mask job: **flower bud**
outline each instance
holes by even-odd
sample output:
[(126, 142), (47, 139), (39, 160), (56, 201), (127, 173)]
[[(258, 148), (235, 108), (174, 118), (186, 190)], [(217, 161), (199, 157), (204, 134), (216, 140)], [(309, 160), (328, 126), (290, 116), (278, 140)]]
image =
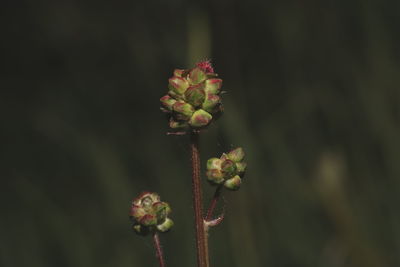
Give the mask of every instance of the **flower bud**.
[(185, 93), (185, 97), (186, 101), (195, 107), (197, 107), (201, 105), (204, 101), (205, 100), (205, 96), (204, 85), (202, 84), (197, 84), (199, 85), (195, 85), (188, 88)]
[(171, 210), (168, 204), (164, 202), (155, 202), (152, 207), (157, 217), (157, 222), (159, 222), (159, 223), (164, 221), (171, 211)]
[(244, 150), (240, 147), (237, 148), (231, 151), (227, 154), (227, 157), (231, 160), (235, 162), (239, 162), (243, 160), (245, 153), (244, 155)]
[(189, 86), (189, 84), (187, 80), (181, 77), (173, 76), (173, 77), (169, 79), (169, 86), (171, 90), (172, 90), (179, 95), (182, 95), (186, 90)]
[(219, 104), (220, 106), (220, 97), (217, 95), (212, 94), (208, 93), (206, 94), (206, 98), (204, 101), (202, 105), (202, 108), (206, 111), (212, 113), (216, 112), (216, 108)]
[(157, 225), (157, 229), (161, 232), (166, 232), (170, 230), (174, 224), (172, 220), (168, 218), (166, 218), (164, 222), (161, 224)]
[[(133, 224), (132, 228), (136, 233), (144, 235), (150, 232), (152, 232), (158, 229), (168, 229), (172, 226), (171, 221), (168, 217), (171, 211), (169, 205), (165, 202), (161, 202), (159, 196), (154, 193), (144, 192), (137, 198), (133, 199), (129, 216), (133, 219)], [(165, 224), (168, 219), (170, 223)]]
[(130, 217), (132, 217), (137, 220), (138, 219), (144, 216), (146, 213), (145, 209), (141, 207), (136, 205), (132, 205), (131, 208), (130, 215), (129, 213)]
[(232, 160), (226, 159), (228, 160), (223, 161), (221, 165), (222, 174), (223, 173), (225, 178), (229, 178), (232, 177), (233, 173), (234, 175), (236, 171), (236, 164)]
[(177, 101), (169, 95), (167, 95), (163, 96), (160, 100), (161, 104), (162, 102), (163, 108), (164, 106), (167, 110), (172, 111), (172, 108), (173, 106)]
[(189, 79), (190, 83), (194, 85), (198, 84), (202, 82), (207, 78), (206, 74), (201, 68), (197, 67), (196, 67), (192, 69), (189, 74)]
[(221, 86), (222, 86), (222, 80), (220, 79), (214, 78), (212, 79), (207, 79), (205, 82), (205, 90), (207, 93), (214, 94), (219, 94)]
[(221, 169), (221, 163), (222, 161), (220, 159), (216, 158), (210, 158), (209, 160), (208, 158), (207, 164), (207, 168), (208, 170), (213, 169)]
[(237, 164), (236, 162), (237, 172), (240, 177), (243, 177), (244, 174), (247, 166), (247, 163), (243, 162), (238, 162)]
[(224, 185), (227, 189), (234, 190), (234, 191), (239, 189), (241, 184), (241, 178), (237, 175), (225, 181)]
[(215, 169), (211, 169), (206, 171), (206, 174), (208, 181), (214, 184), (220, 184), (224, 182), (224, 176), (221, 171), (222, 170)]
[(242, 148), (237, 148), (227, 153), (223, 153), (220, 158), (210, 158), (207, 162), (207, 171), (206, 173), (208, 181), (214, 184), (221, 184), (223, 183), (226, 188), (232, 190), (239, 190), (241, 183), (241, 179), (244, 175), (246, 167), (246, 163), (242, 161), (244, 157), (244, 152)]
[(178, 114), (177, 118), (181, 120), (185, 120), (190, 118), (194, 112), (194, 108), (189, 104), (182, 101), (177, 101), (173, 106), (173, 110)]
[(212, 115), (205, 111), (201, 109), (195, 111), (189, 121), (189, 125), (190, 125), (195, 128), (199, 128), (208, 125), (212, 118)]

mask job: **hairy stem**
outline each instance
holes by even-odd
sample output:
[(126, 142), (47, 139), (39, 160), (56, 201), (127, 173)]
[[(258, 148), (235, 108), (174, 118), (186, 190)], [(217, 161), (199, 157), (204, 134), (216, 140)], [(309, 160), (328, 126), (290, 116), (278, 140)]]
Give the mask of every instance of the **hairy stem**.
[(222, 187), (222, 185), (219, 185), (216, 189), (216, 190), (212, 199), (205, 218), (206, 221), (210, 221), (212, 218), (213, 213), (215, 209), (217, 203), (221, 195)]
[(156, 255), (159, 262), (159, 266), (161, 267), (165, 267), (165, 262), (163, 257), (163, 253), (160, 242), (159, 237), (157, 232), (156, 231), (153, 235), (154, 246), (156, 250)]
[(204, 226), (203, 213), (202, 196), (202, 192), (200, 174), (200, 164), (199, 141), (199, 136), (197, 132), (192, 132), (190, 138), (191, 155), (192, 169), (192, 185), (193, 203), (195, 218), (196, 243), (197, 253), (197, 259), (198, 267), (209, 267), (208, 258), (208, 250), (206, 244), (206, 235)]

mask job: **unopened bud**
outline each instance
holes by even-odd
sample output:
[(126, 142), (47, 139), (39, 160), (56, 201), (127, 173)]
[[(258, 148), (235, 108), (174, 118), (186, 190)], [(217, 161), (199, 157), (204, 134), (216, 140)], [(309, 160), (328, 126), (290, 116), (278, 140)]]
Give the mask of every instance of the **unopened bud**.
[(222, 86), (222, 80), (220, 79), (214, 78), (212, 79), (207, 79), (205, 82), (205, 90), (207, 93), (214, 94), (219, 94), (221, 86)]
[(234, 175), (236, 171), (236, 164), (232, 160), (226, 159), (228, 160), (223, 161), (221, 165), (221, 169), (223, 173), (225, 178), (229, 178), (232, 177), (233, 173)]
[(161, 232), (166, 232), (170, 230), (174, 224), (172, 220), (168, 218), (166, 218), (164, 222), (158, 225), (157, 224), (157, 229)]
[(225, 181), (224, 185), (227, 189), (234, 190), (238, 190), (240, 188), (241, 182), (241, 178), (237, 175)]
[(212, 115), (202, 109), (200, 109), (193, 113), (193, 114), (189, 121), (189, 123), (192, 127), (197, 128), (199, 128), (208, 125), (212, 118)]
[(237, 172), (240, 177), (244, 177), (243, 176), (246, 170), (247, 164), (246, 162), (238, 162), (237, 164), (236, 162)]
[(208, 158), (207, 164), (207, 168), (208, 170), (213, 169), (221, 169), (221, 163), (222, 161), (218, 158), (210, 158), (209, 160)]
[(172, 108), (173, 106), (177, 101), (169, 95), (164, 95), (166, 96), (163, 96), (160, 100), (162, 104), (167, 110), (172, 111)]
[(210, 169), (206, 171), (206, 175), (209, 182), (211, 182), (215, 184), (222, 184), (220, 183), (224, 182), (224, 176), (220, 169)]
[(169, 79), (169, 87), (176, 93), (180, 95), (182, 95), (186, 90), (189, 86), (189, 84), (187, 80), (181, 77), (173, 76), (173, 77)]
[(217, 111), (216, 109), (219, 104), (220, 106), (220, 97), (217, 95), (207, 93), (206, 98), (202, 105), (202, 108), (208, 112), (212, 113), (216, 113)]
[(231, 151), (227, 154), (227, 157), (231, 160), (235, 162), (239, 162), (243, 160), (245, 153), (244, 155), (244, 150), (240, 147), (237, 148)]
[(195, 107), (197, 107), (201, 105), (204, 101), (205, 100), (205, 96), (204, 85), (202, 84), (197, 84), (199, 85), (195, 85), (188, 88), (185, 93), (185, 97), (186, 101)]
[(182, 101), (177, 101), (173, 106), (173, 110), (179, 115), (176, 117), (182, 120), (188, 119), (192, 116), (194, 112), (194, 108), (189, 104)]
[(201, 68), (197, 67), (196, 67), (192, 69), (189, 74), (189, 79), (190, 83), (194, 85), (198, 84), (202, 82), (207, 78), (206, 74)]

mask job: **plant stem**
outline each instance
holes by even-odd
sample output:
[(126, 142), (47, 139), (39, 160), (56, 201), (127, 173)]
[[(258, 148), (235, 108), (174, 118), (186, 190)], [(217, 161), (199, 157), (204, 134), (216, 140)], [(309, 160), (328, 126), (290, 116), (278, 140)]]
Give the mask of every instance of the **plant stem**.
[(156, 255), (159, 262), (159, 266), (161, 267), (165, 267), (165, 262), (163, 257), (163, 253), (160, 242), (159, 237), (157, 232), (156, 231), (153, 235), (154, 246), (155, 246), (156, 251)]
[(222, 185), (220, 185), (217, 187), (212, 200), (211, 201), (210, 205), (208, 209), (207, 214), (205, 218), (206, 221), (210, 221), (212, 218), (213, 213), (215, 209), (217, 203), (221, 195), (222, 187)]
[(205, 234), (203, 214), (202, 193), (200, 174), (200, 164), (199, 141), (199, 137), (198, 133), (193, 131), (190, 137), (191, 158), (192, 166), (192, 186), (193, 202), (195, 218), (196, 243), (197, 253), (197, 261), (198, 267), (209, 267), (208, 258), (208, 250), (206, 246), (206, 238)]

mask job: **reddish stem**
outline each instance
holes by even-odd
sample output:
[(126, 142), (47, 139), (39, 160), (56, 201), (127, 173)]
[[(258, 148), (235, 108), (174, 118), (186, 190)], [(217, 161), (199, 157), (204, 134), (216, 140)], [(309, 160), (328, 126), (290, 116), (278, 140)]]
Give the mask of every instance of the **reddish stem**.
[(213, 213), (215, 209), (217, 203), (221, 195), (222, 187), (222, 185), (220, 185), (217, 187), (212, 200), (211, 201), (210, 205), (208, 209), (207, 214), (205, 218), (206, 221), (210, 221), (212, 218)]
[(199, 136), (197, 132), (192, 132), (190, 138), (191, 155), (192, 169), (192, 184), (193, 202), (195, 218), (196, 243), (197, 253), (197, 259), (198, 267), (208, 267), (208, 250), (206, 246), (206, 239), (204, 226), (203, 213), (202, 196), (202, 192), (200, 174), (200, 164), (199, 141)]
[(157, 232), (156, 231), (153, 235), (154, 246), (156, 250), (156, 255), (159, 262), (159, 266), (161, 267), (165, 267), (165, 262), (163, 257), (163, 253), (160, 242), (159, 237)]

